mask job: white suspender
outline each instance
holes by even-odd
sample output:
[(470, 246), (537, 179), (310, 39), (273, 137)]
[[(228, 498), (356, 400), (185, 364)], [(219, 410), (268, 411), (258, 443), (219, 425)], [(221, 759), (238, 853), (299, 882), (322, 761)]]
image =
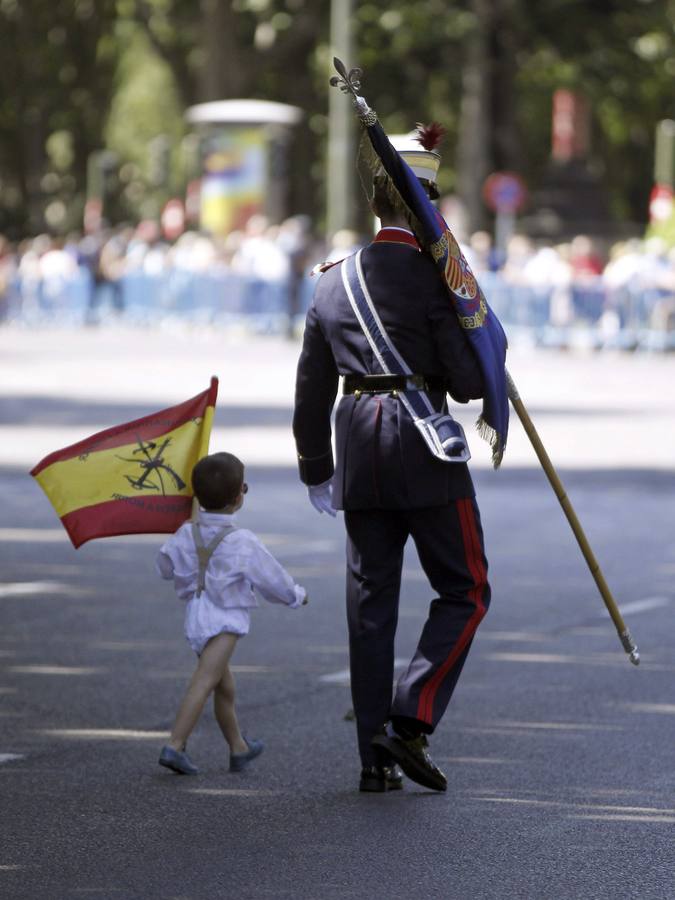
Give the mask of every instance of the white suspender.
[(205, 545), (198, 525), (195, 521), (191, 522), (192, 533), (195, 544), (199, 566), (197, 588), (195, 596), (199, 597), (205, 588), (205, 580), (206, 570), (211, 557), (218, 546), (227, 535), (236, 529), (236, 526), (229, 525), (218, 532), (207, 545)]

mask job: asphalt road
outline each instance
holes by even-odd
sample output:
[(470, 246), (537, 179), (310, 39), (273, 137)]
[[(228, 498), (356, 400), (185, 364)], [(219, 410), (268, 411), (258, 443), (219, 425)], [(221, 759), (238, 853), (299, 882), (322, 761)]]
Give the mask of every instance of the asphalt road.
[[(493, 599), (446, 717), (432, 739), (432, 753), (449, 777), (448, 793), (435, 795), (407, 782), (402, 793), (359, 795), (354, 725), (344, 717), (350, 707), (343, 597), (343, 525), (313, 512), (297, 479), (286, 436), (296, 347), (269, 338), (244, 346), (234, 335), (2, 332), (0, 343), (0, 896), (9, 900), (62, 900), (87, 897), (127, 900), (386, 898), (574, 900), (671, 900), (675, 895), (675, 662), (673, 629), (675, 557), (675, 468), (672, 389), (675, 361), (661, 358), (541, 356), (522, 347), (510, 363), (523, 395), (529, 392), (550, 452), (643, 657), (639, 668), (631, 666), (550, 488), (513, 423), (512, 456), (493, 474), (477, 438), (473, 440), (475, 480), (486, 534)], [(152, 574), (160, 536), (109, 539), (73, 550), (45, 498), (25, 472), (47, 451), (203, 390), (211, 373), (221, 374), (221, 397), (212, 446), (233, 448), (248, 461), (249, 492), (241, 517), (309, 590), (311, 605), (296, 611), (264, 605), (234, 655), (241, 720), (248, 734), (266, 740), (266, 752), (246, 773), (229, 775), (226, 748), (209, 711), (189, 743), (202, 772), (196, 779), (173, 776), (155, 762), (194, 662), (182, 634), (182, 609), (169, 588)], [(412, 549), (406, 567), (397, 648), (402, 662), (411, 655), (431, 597)]]

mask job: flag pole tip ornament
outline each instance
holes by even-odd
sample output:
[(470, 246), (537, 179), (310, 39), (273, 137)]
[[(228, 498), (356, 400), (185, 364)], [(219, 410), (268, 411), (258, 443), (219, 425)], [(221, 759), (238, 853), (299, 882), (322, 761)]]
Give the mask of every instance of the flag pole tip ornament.
[(437, 150), (443, 132), (437, 122), (427, 127), (418, 125), (416, 144), (408, 138), (410, 146), (399, 150), (386, 135), (375, 113), (360, 94), (363, 71), (357, 68), (348, 69), (336, 56), (333, 61), (338, 75), (330, 78), (330, 84), (351, 96), (364, 132), (361, 152), (374, 178), (382, 178), (393, 205), (403, 213), (423, 250), (431, 256), (448, 291), (449, 299), (480, 366), (484, 385), (483, 409), (477, 423), (479, 434), (490, 443), (494, 468), (500, 465), (506, 445), (508, 431), (509, 407), (505, 366), (507, 340), (500, 322), (491, 309), (456, 240), (446, 222), (430, 200), (437, 197), (436, 176), (440, 163), (440, 155)]
[(330, 79), (330, 86), (337, 87), (344, 93), (351, 93), (354, 97), (358, 96), (361, 86), (360, 79), (363, 73), (360, 68), (353, 68), (347, 71), (345, 64), (337, 57), (333, 57), (333, 64), (340, 77), (333, 75)]

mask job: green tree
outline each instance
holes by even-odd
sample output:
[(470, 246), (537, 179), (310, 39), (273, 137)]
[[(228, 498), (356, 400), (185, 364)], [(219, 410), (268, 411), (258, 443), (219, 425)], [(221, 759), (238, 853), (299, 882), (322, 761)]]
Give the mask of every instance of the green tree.
[(294, 133), (290, 153), (293, 163), (289, 173), (291, 193), (296, 210), (316, 214), (318, 208), (316, 179), (323, 176), (317, 164), (317, 134), (322, 132), (321, 112), (325, 109), (326, 79), (316, 79), (316, 53), (322, 37), (327, 33), (329, 3), (316, 4), (307, 0), (203, 0), (198, 4), (190, 0), (123, 0), (125, 13), (143, 27), (154, 49), (171, 68), (180, 97), (185, 106), (217, 99), (253, 98), (272, 100), (302, 107), (306, 115)]
[[(201, 101), (249, 96), (302, 106), (306, 116), (293, 141), (291, 179), (295, 210), (319, 215), (325, 193), (325, 141), (331, 55), (327, 0), (0, 0), (0, 230), (35, 231), (46, 226), (65, 228), (81, 220), (88, 156), (107, 142), (120, 159), (122, 215), (143, 215), (154, 195), (147, 147), (161, 133), (176, 147), (183, 137), (183, 108)], [(358, 0), (354, 12), (355, 59), (345, 61), (365, 69), (364, 92), (389, 132), (409, 131), (418, 120), (439, 120), (447, 129), (441, 189), (459, 192), (468, 204), (472, 228), (483, 223), (486, 213), (479, 192), (488, 172), (506, 168), (521, 172), (532, 189), (540, 182), (550, 158), (551, 95), (560, 86), (585, 93), (594, 116), (591, 163), (603, 179), (618, 218), (646, 221), (655, 122), (674, 115), (673, 102), (675, 0), (454, 0), (390, 0), (387, 4)], [(170, 162), (174, 187), (180, 187), (179, 156), (175, 151)]]
[(526, 53), (519, 49), (519, 69), (516, 84), (519, 97), (519, 119), (522, 131), (527, 134), (527, 163), (535, 182), (547, 162), (550, 143), (550, 97), (557, 87), (571, 88), (584, 94), (589, 101), (592, 113), (592, 163), (604, 179), (616, 217), (644, 223), (652, 180), (654, 128), (658, 120), (673, 115), (675, 103), (675, 3), (670, 0), (543, 0), (527, 5), (528, 33), (536, 39)]
[(117, 15), (116, 0), (0, 0), (0, 149), (0, 229), (17, 234), (40, 231), (47, 226), (62, 229), (81, 223), (84, 185), (90, 151), (100, 146), (102, 132), (113, 90), (113, 79), (119, 51), (113, 28)]
[(120, 57), (116, 73), (115, 87), (104, 132), (106, 146), (113, 150), (120, 163), (117, 212), (125, 218), (156, 218), (169, 195), (179, 193), (184, 189), (186, 176), (182, 151), (185, 129), (182, 104), (171, 68), (150, 46), (146, 33), (130, 20), (121, 20), (116, 29), (125, 48)]

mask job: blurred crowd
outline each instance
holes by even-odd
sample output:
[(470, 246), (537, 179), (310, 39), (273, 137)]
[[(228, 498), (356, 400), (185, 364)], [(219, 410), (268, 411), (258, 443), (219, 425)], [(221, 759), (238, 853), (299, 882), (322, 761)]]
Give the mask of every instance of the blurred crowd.
[(236, 231), (223, 238), (188, 230), (172, 242), (165, 239), (157, 222), (148, 219), (134, 227), (125, 225), (85, 235), (74, 233), (64, 237), (54, 237), (44, 234), (12, 244), (0, 234), (0, 319), (36, 320), (57, 306), (65, 311), (69, 297), (84, 287), (87, 295), (86, 318), (91, 324), (111, 312), (124, 313), (126, 306), (126, 286), (128, 279), (137, 276), (160, 282), (176, 272), (194, 278), (232, 274), (244, 281), (280, 284), (292, 294), (304, 276), (315, 246), (308, 217), (295, 216), (276, 226), (271, 226), (263, 215), (256, 215), (249, 219), (244, 231)]
[[(273, 309), (293, 321), (303, 314), (312, 292), (311, 269), (323, 260), (339, 260), (367, 241), (352, 231), (339, 231), (328, 246), (315, 237), (309, 218), (299, 215), (273, 226), (262, 215), (254, 215), (243, 229), (218, 239), (198, 231), (186, 231), (172, 243), (163, 237), (159, 225), (151, 220), (85, 235), (73, 234), (63, 238), (41, 235), (13, 244), (0, 235), (0, 321), (36, 322), (66, 313), (77, 288), (82, 321), (92, 324), (115, 315), (123, 317), (132, 299), (130, 285), (143, 279), (145, 297), (151, 284), (160, 292), (170, 283), (201, 285), (207, 278), (223, 285), (222, 304), (226, 303), (225, 291), (237, 283), (240, 299), (237, 311), (241, 314), (261, 309), (258, 299), (265, 286), (275, 287)], [(591, 324), (606, 336), (640, 328), (675, 334), (675, 251), (658, 238), (629, 240), (602, 246), (582, 234), (562, 244), (542, 244), (522, 235), (513, 235), (504, 249), (496, 249), (489, 233), (481, 231), (469, 236), (461, 247), (493, 307), (507, 325), (564, 329), (579, 323)], [(198, 286), (183, 304), (184, 314), (201, 294)]]
[[(577, 235), (569, 241), (555, 245), (537, 242), (521, 235), (511, 237), (503, 253), (499, 254), (494, 248), (489, 233), (479, 232), (471, 236), (464, 249), (469, 264), (478, 276), (488, 298), (498, 311), (500, 298), (505, 298), (510, 309), (502, 312), (505, 320), (518, 325), (530, 324), (559, 330), (570, 329), (579, 324), (594, 325), (600, 338), (611, 344), (613, 336), (630, 333), (627, 347), (637, 332), (650, 332), (675, 336), (675, 250), (659, 237), (643, 239), (633, 238), (611, 244), (601, 244), (584, 235)], [(652, 345), (666, 345), (658, 337)], [(519, 305), (524, 315), (518, 314)]]

